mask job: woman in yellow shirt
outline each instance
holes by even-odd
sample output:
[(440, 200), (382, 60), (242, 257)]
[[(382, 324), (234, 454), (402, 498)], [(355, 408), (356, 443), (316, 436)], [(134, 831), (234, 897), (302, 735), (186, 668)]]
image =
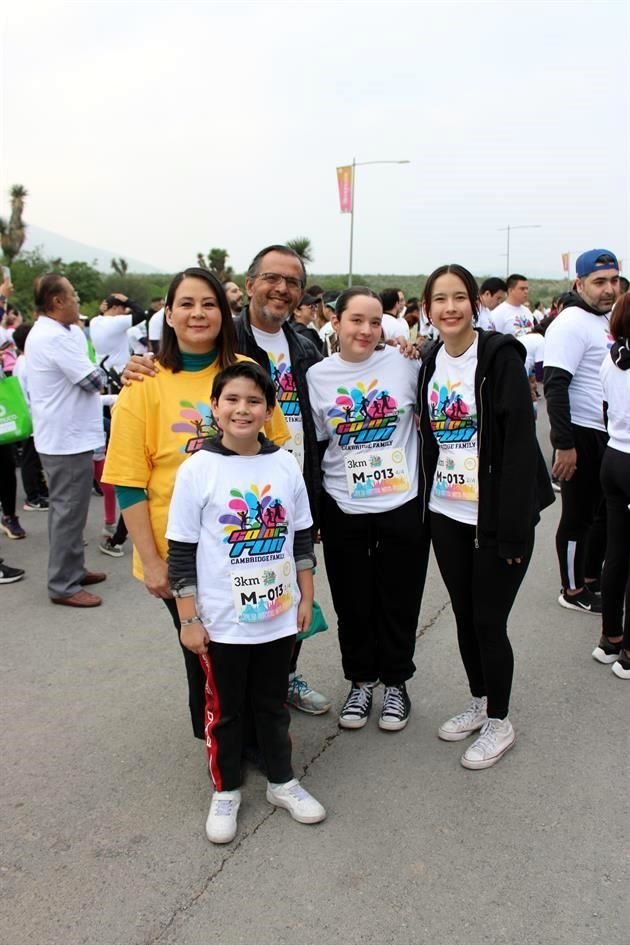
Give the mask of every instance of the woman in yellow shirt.
[[(235, 338), (231, 311), (221, 284), (210, 271), (199, 268), (191, 268), (175, 275), (167, 294), (157, 374), (123, 389), (115, 405), (103, 480), (116, 486), (119, 503), (134, 546), (133, 572), (153, 596), (163, 599), (170, 612), (179, 635), (180, 626), (167, 575), (167, 544), (165, 536), (169, 507), (177, 470), (183, 461), (217, 433), (210, 408), (210, 392), (214, 378), (219, 371), (238, 360), (251, 360), (235, 354)], [(204, 739), (204, 676), (196, 655), (183, 648), (189, 687), (189, 703), (195, 736)], [(280, 446), (289, 439), (289, 431), (281, 411), (277, 406), (270, 421), (264, 428), (265, 435)]]

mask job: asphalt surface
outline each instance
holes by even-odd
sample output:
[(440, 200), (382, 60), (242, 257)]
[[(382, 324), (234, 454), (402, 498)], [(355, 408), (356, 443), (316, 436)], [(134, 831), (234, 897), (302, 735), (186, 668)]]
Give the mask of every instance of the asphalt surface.
[[(0, 587), (2, 765), (1, 770), (0, 945), (235, 945), (239, 943), (321, 945), (626, 945), (630, 942), (628, 801), (630, 686), (590, 657), (600, 631), (598, 618), (562, 610), (556, 602), (559, 586), (553, 539), (560, 503), (546, 512), (538, 529), (535, 555), (510, 620), (517, 667), (510, 715), (517, 733), (516, 747), (493, 769), (468, 772), (458, 762), (467, 743), (442, 743), (436, 736), (438, 725), (468, 701), (447, 594), (432, 563), (418, 631), (417, 672), (409, 687), (414, 709), (406, 730), (387, 734), (377, 728), (378, 710), (362, 731), (340, 731), (335, 716), (346, 694), (334, 630), (305, 643), (299, 667), (309, 681), (335, 699), (332, 712), (317, 718), (293, 712), (292, 733), (296, 769), (329, 813), (323, 825), (303, 826), (266, 804), (263, 775), (248, 769), (236, 841), (224, 847), (210, 845), (203, 834), (210, 794), (202, 744), (193, 739), (189, 725), (183, 662), (166, 609), (130, 577), (130, 556), (111, 560), (97, 551), (103, 502), (93, 497), (87, 533), (87, 566), (108, 572), (103, 607), (85, 612), (50, 605), (45, 591), (46, 513), (20, 513), (29, 537), (23, 542), (0, 538), (0, 557), (28, 570), (25, 581)], [(322, 569), (316, 594), (334, 628), (334, 616)]]

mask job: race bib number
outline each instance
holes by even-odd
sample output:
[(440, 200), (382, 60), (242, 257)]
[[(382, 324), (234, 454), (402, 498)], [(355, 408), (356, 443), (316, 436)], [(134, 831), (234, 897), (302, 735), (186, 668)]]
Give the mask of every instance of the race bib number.
[(289, 610), (295, 603), (295, 588), (293, 580), (293, 568), (290, 560), (284, 559), (263, 566), (239, 569), (230, 573), (235, 613), (239, 623), (252, 623), (270, 620)]
[(367, 499), (397, 492), (407, 492), (410, 488), (409, 474), (404, 450), (397, 448), (390, 448), (376, 450), (349, 452), (344, 457), (348, 494), (352, 499)]
[(478, 502), (478, 457), (469, 450), (449, 450), (440, 452), (434, 479), (434, 491), (436, 496), (449, 499)]

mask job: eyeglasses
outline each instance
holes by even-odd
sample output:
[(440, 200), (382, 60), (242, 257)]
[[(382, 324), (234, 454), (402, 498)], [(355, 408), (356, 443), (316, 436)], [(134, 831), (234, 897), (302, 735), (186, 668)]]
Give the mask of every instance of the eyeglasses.
[(283, 282), (286, 284), (287, 288), (293, 290), (302, 290), (304, 286), (304, 280), (299, 279), (296, 277), (286, 276), (275, 273), (260, 273), (255, 276), (255, 278), (260, 279), (272, 288), (278, 286)]

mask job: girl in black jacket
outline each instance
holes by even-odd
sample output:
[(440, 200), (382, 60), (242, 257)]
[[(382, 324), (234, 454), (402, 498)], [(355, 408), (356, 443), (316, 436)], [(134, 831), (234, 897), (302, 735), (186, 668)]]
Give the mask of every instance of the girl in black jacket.
[(513, 674), (513, 653), (507, 634), (507, 619), (531, 558), (539, 510), (554, 501), (553, 491), (538, 446), (529, 387), (524, 368), (525, 350), (514, 337), (475, 329), (478, 306), (478, 288), (474, 278), (463, 266), (442, 266), (429, 277), (424, 290), (425, 311), (442, 340), (424, 351), (419, 388), (421, 455), (420, 479), (425, 515), (429, 515), (434, 552), (455, 613), (460, 651), (469, 682), (473, 701), (439, 728), (439, 738), (457, 742), (481, 728), (481, 734), (460, 759), (466, 768), (479, 769), (494, 765), (514, 743), (515, 735), (507, 714)]

